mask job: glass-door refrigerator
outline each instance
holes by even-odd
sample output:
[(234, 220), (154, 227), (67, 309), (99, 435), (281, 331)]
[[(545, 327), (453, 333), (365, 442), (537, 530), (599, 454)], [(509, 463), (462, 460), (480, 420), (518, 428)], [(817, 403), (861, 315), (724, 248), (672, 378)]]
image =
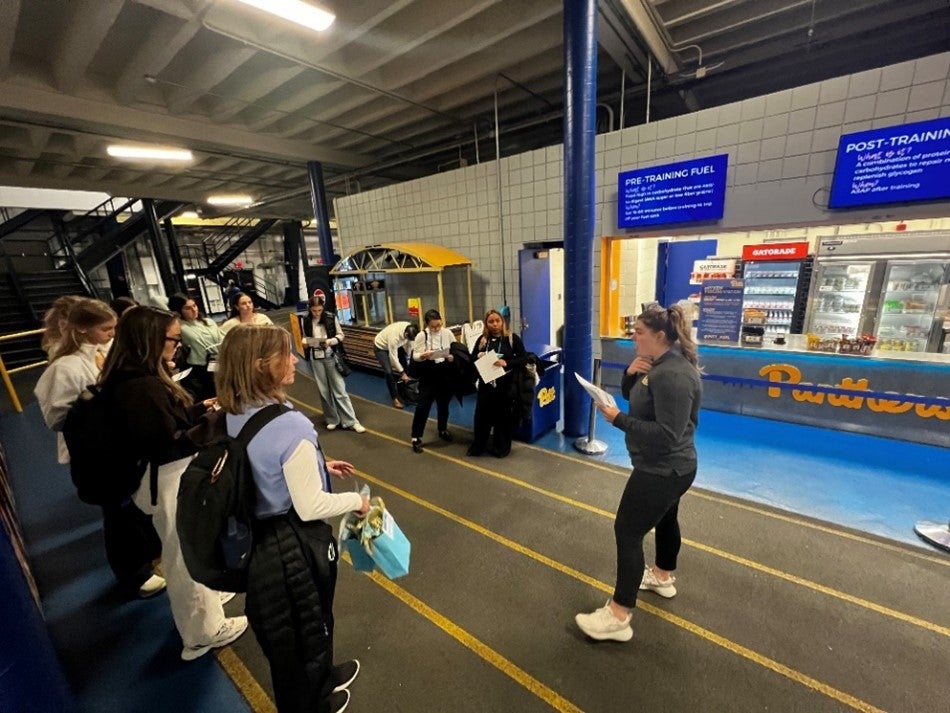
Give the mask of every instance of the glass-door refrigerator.
[(785, 243), (781, 244), (748, 245), (743, 248), (742, 276), (744, 281), (743, 309), (758, 309), (766, 313), (765, 333), (766, 337), (789, 333), (801, 333), (803, 326), (808, 287), (812, 269), (812, 261), (808, 254), (809, 243)]
[(872, 277), (875, 273), (876, 261), (846, 260), (819, 260), (816, 265), (807, 313), (806, 332), (825, 338), (856, 337), (870, 333), (874, 318), (873, 301), (868, 298), (873, 283)]
[(946, 308), (948, 276), (950, 272), (950, 263), (938, 260), (918, 261), (894, 261), (887, 262), (882, 295), (877, 321), (876, 333), (878, 350), (939, 352), (943, 339), (943, 313)]

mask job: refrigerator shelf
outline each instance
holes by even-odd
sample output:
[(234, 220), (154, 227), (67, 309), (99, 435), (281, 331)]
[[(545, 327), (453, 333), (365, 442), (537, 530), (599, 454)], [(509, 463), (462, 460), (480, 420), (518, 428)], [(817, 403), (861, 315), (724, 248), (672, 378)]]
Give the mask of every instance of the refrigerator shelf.
[(895, 311), (897, 310), (883, 311), (881, 315), (883, 317), (910, 315), (933, 315), (933, 308), (929, 309), (905, 310)]

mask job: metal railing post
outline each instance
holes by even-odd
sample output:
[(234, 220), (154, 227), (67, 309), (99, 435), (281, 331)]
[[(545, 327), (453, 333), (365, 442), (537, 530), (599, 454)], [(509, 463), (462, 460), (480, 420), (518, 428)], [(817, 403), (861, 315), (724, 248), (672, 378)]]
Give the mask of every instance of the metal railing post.
[[(605, 453), (608, 447), (605, 442), (595, 439), (596, 411), (596, 407), (592, 399), (590, 405), (588, 435), (582, 436), (576, 439), (573, 444), (574, 448), (580, 452), (589, 455), (599, 455)], [(600, 387), (600, 376), (601, 358), (594, 358), (593, 365), (592, 383)]]

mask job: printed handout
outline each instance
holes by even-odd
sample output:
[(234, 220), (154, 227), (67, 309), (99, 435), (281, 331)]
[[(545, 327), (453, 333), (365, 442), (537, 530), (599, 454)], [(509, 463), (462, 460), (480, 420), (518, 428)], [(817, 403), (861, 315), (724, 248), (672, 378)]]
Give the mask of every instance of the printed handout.
[(588, 381), (575, 372), (575, 376), (577, 380), (592, 398), (597, 406), (602, 407), (618, 408), (616, 402), (612, 395)]
[(493, 351), (488, 351), (475, 361), (475, 365), (478, 372), (479, 376), (484, 383), (490, 383), (505, 374), (505, 368), (493, 365), (501, 356)]

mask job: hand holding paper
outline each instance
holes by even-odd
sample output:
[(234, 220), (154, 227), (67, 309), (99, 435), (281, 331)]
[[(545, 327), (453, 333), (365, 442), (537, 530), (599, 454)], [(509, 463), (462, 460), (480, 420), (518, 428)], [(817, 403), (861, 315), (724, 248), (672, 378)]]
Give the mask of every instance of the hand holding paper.
[(617, 405), (615, 400), (612, 395), (588, 381), (575, 372), (575, 376), (577, 380), (592, 398), (598, 407), (616, 409)]
[(493, 351), (487, 351), (474, 362), (479, 375), (483, 383), (490, 383), (506, 373), (503, 367), (495, 366), (495, 362), (500, 358), (500, 355)]

